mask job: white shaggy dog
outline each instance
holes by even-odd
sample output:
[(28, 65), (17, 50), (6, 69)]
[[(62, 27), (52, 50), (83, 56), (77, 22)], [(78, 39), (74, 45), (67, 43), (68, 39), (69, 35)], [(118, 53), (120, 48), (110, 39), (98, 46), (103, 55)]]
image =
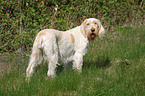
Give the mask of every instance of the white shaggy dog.
[(48, 70), (47, 75), (53, 77), (55, 76), (55, 70), (56, 66), (58, 63), (58, 61), (60, 61), (64, 63), (65, 67), (64, 69), (67, 69), (70, 65), (69, 61), (70, 63), (72, 60), (72, 67), (79, 72), (81, 72), (82, 69), (83, 57), (85, 54), (87, 50), (87, 46), (89, 42), (93, 40), (98, 36), (101, 38), (104, 35), (105, 31), (100, 21), (100, 20), (94, 18), (91, 18), (87, 19), (79, 26), (64, 32), (65, 31), (60, 31), (53, 29), (47, 29), (43, 30), (38, 33), (34, 42), (31, 56), (30, 60), (29, 65), (26, 71), (26, 78), (29, 79), (32, 75), (34, 67), (41, 63), (41, 62), (44, 58), (48, 63)]

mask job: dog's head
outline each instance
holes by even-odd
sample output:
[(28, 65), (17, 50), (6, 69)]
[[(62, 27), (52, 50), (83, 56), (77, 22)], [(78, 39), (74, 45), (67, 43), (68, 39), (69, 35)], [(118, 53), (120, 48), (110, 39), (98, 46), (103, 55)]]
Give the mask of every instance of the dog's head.
[(88, 18), (90, 19), (86, 19), (81, 25), (81, 29), (82, 33), (86, 35), (90, 40), (94, 40), (98, 35), (101, 39), (105, 33), (105, 31), (100, 21), (100, 20), (93, 18)]

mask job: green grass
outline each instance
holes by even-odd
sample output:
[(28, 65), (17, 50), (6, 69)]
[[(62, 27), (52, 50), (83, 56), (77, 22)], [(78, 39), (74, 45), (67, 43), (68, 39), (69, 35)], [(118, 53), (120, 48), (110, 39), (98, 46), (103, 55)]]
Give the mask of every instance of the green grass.
[[(51, 79), (47, 77), (47, 64), (43, 64), (37, 67), (33, 76), (32, 77), (30, 82), (28, 84), (25, 80), (25, 71), (27, 67), (30, 58), (22, 53), (19, 53), (11, 55), (5, 55), (0, 56), (0, 62), (1, 66), (5, 64), (3, 75), (0, 75), (0, 96), (135, 96), (145, 96), (145, 29), (143, 25), (139, 27), (121, 27), (114, 31), (110, 31), (106, 33), (106, 35), (103, 40), (98, 39), (94, 42), (91, 42), (89, 47), (88, 52), (84, 57), (84, 62), (83, 69), (81, 74), (77, 74), (75, 71), (71, 70), (67, 72), (61, 71), (62, 66), (58, 68), (59, 70), (55, 79)], [(128, 65), (124, 62), (127, 62), (133, 66)]]

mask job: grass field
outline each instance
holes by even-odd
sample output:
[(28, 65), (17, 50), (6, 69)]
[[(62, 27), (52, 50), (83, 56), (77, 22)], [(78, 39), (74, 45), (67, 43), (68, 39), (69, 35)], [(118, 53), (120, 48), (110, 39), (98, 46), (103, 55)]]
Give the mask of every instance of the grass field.
[[(25, 71), (28, 65), (29, 60), (29, 56), (24, 53), (6, 54), (0, 56), (0, 92), (0, 96), (145, 96), (145, 26), (140, 26), (138, 27), (120, 27), (114, 31), (110, 31), (106, 33), (106, 35), (103, 40), (98, 39), (94, 42), (91, 42), (89, 47), (88, 52), (84, 57), (84, 63), (83, 67), (82, 74), (78, 74), (72, 70), (65, 72), (61, 71), (63, 66), (58, 67), (57, 77), (53, 79), (47, 78), (47, 64), (43, 64), (39, 66), (35, 69), (35, 73), (31, 79), (31, 80), (28, 84), (25, 80)], [(29, 54), (31, 53), (26, 53)]]

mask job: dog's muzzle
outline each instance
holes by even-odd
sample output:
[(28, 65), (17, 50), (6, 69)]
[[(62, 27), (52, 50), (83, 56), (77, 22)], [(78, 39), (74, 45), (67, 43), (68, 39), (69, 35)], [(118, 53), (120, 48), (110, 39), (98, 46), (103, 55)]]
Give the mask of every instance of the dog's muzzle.
[(92, 40), (94, 40), (96, 36), (95, 29), (93, 28), (91, 29), (90, 38)]
[(90, 35), (90, 39), (93, 40), (95, 39), (96, 35), (95, 33), (91, 33)]

